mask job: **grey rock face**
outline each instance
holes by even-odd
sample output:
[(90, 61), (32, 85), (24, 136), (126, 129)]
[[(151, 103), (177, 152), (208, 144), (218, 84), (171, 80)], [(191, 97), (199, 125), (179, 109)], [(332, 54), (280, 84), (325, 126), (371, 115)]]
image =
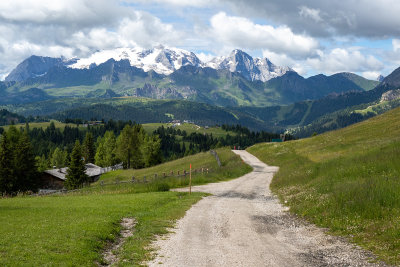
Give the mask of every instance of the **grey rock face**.
[(232, 51), (230, 55), (227, 58), (221, 57), (216, 58), (205, 64), (209, 67), (217, 69), (228, 69), (232, 72), (237, 72), (244, 76), (247, 79), (252, 81), (256, 80), (260, 80), (264, 82), (276, 77), (283, 76), (287, 71), (294, 71), (287, 67), (282, 67), (274, 65), (273, 63), (266, 58), (253, 58), (245, 52), (236, 49)]
[(75, 60), (67, 61), (63, 58), (56, 58), (36, 56), (34, 55), (21, 62), (5, 79), (5, 81), (23, 81), (27, 79), (37, 77), (46, 74), (48, 70), (56, 66), (64, 66), (70, 64)]

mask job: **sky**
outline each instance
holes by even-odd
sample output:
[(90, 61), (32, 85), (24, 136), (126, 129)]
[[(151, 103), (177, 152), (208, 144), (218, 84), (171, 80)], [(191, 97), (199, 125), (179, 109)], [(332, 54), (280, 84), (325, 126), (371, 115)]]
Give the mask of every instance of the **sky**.
[(400, 0), (352, 0), (342, 1), (320, 0), (121, 0), (0, 0), (0, 80), (4, 79), (8, 73), (27, 57), (34, 55), (57, 57), (85, 57), (98, 50), (137, 46), (148, 48), (161, 44), (166, 46), (182, 48), (196, 53), (201, 60), (206, 61), (215, 56), (226, 56), (234, 49), (241, 49), (254, 57), (267, 57), (276, 65), (289, 66), (305, 77), (321, 73), (329, 75), (339, 72), (353, 72), (373, 80), (380, 75), (386, 76), (400, 65)]

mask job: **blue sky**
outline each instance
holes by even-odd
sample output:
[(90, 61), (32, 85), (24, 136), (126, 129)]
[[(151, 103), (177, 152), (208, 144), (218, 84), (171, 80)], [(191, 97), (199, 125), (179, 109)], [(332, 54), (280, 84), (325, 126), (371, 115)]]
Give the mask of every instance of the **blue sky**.
[(276, 64), (291, 67), (302, 75), (307, 76), (323, 73), (328, 75), (339, 72), (353, 72), (374, 80), (379, 74), (387, 75), (400, 65), (400, 2), (393, 0), (373, 1), (369, 0), (347, 1), (310, 0), (300, 2), (296, 0), (143, 0), (93, 0), (2, 0), (0, 4), (0, 78), (2, 79), (21, 61), (32, 54), (46, 56), (85, 57), (97, 50), (136, 46), (149, 48), (161, 44), (185, 49), (196, 53), (203, 61), (215, 56), (229, 55), (230, 51), (237, 48), (257, 57), (267, 57)]

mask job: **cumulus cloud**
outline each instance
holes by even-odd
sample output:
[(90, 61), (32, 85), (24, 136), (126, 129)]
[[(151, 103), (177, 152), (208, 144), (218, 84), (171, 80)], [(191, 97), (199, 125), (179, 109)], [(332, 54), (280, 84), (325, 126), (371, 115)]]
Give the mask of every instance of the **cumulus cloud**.
[(318, 51), (318, 57), (314, 58), (307, 58), (306, 63), (312, 67), (312, 68), (321, 72), (331, 74), (339, 72), (362, 72), (381, 71), (384, 67), (383, 63), (373, 56), (371, 55), (363, 55), (359, 49), (353, 49), (336, 48), (328, 52)]
[(211, 5), (217, 4), (220, 1), (214, 0), (131, 0), (130, 2), (142, 3), (146, 3), (146, 4), (150, 3), (154, 3), (170, 5), (185, 7), (208, 7)]
[(280, 54), (272, 52), (268, 50), (263, 50), (262, 53), (263, 57), (265, 57), (275, 64), (281, 66), (287, 66), (291, 68), (299, 74), (302, 75), (306, 75), (310, 69), (302, 60), (295, 60), (287, 55), (285, 54)]
[(319, 46), (316, 40), (307, 36), (299, 34), (294, 34), (291, 29), (285, 26), (274, 27), (269, 25), (256, 24), (245, 18), (241, 17), (229, 16), (224, 12), (220, 12), (211, 18), (211, 32), (216, 39), (223, 43), (227, 43), (236, 47), (251, 49), (267, 49), (270, 51), (277, 53), (285, 53), (295, 57), (314, 54), (315, 49)]
[(39, 1), (33, 0), (14, 0), (10, 1), (0, 1), (0, 18), (3, 22), (29, 24), (41, 24), (50, 25), (48, 24), (62, 25), (70, 27), (87, 27), (103, 25), (107, 25), (115, 21), (118, 16), (125, 16), (129, 15), (129, 10), (119, 5), (117, 0), (98, 0), (94, 1), (84, 0), (43, 0)]
[(392, 41), (393, 51), (396, 52), (400, 49), (400, 40), (398, 39), (393, 39)]
[[(239, 14), (246, 14), (249, 16), (260, 16), (279, 24), (283, 24), (287, 25), (296, 32), (306, 32), (312, 36), (330, 36), (347, 35), (359, 37), (371, 37), (376, 38), (400, 35), (400, 6), (397, 0), (383, 0), (377, 1), (369, 0), (347, 1), (332, 1), (310, 0), (303, 1), (291, 0), (270, 1), (260, 0), (220, 0), (227, 4)], [(318, 23), (314, 23), (318, 20), (324, 18)]]
[(367, 72), (363, 72), (362, 75), (364, 78), (372, 80), (377, 80), (378, 78), (381, 74), (381, 72), (375, 71), (365, 71)]
[(33, 54), (57, 57), (61, 56), (70, 57), (74, 56), (83, 57), (97, 50), (137, 45), (147, 47), (159, 44), (172, 45), (178, 45), (182, 37), (181, 33), (170, 24), (164, 23), (158, 18), (146, 12), (136, 10), (128, 6), (122, 7), (119, 1), (113, 0), (99, 0), (95, 1), (81, 0), (61, 0), (57, 1), (49, 0), (38, 1), (32, 0), (15, 0), (11, 1), (0, 1), (0, 56), (1, 60), (0, 73), (2, 78), (24, 59)]

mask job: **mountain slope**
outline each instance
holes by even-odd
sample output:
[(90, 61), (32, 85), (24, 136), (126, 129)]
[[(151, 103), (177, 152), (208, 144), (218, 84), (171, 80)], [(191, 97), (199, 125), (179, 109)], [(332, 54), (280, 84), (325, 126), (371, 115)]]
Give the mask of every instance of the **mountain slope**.
[[(305, 79), (296, 73), (289, 71), (281, 76), (273, 78), (266, 82), (248, 80), (238, 72), (232, 72), (226, 68), (218, 70), (206, 67), (198, 67), (190, 65), (183, 66), (169, 75), (164, 75), (151, 71), (146, 72), (140, 68), (133, 67), (128, 59), (118, 60), (110, 59), (105, 62), (90, 68), (76, 69), (61, 65), (54, 66), (41, 76), (29, 78), (6, 89), (10, 92), (22, 92), (33, 87), (42, 89), (51, 96), (57, 97), (86, 96), (98, 90), (113, 90), (117, 95), (147, 97), (159, 99), (186, 99), (221, 106), (267, 106), (287, 104), (310, 99), (317, 99), (333, 93), (340, 93), (350, 91), (361, 91), (376, 83), (355, 75), (335, 75), (329, 76), (319, 75)], [(353, 82), (355, 76), (358, 83)]]
[(30, 78), (38, 77), (44, 75), (49, 70), (54, 67), (59, 66), (63, 66), (71, 63), (74, 61), (67, 61), (63, 58), (56, 58), (36, 56), (34, 55), (21, 62), (5, 79), (5, 81), (15, 81), (20, 82), (26, 80)]
[(339, 130), (333, 131), (310, 138), (278, 144), (258, 144), (247, 150), (269, 165), (280, 166), (279, 171), (272, 181), (271, 188), (290, 208), (292, 212), (300, 214), (312, 222), (325, 228), (329, 228), (335, 234), (346, 236), (363, 247), (371, 250), (388, 263), (398, 266), (400, 262), (400, 249), (398, 235), (400, 231), (400, 225), (396, 223), (400, 213), (400, 119), (400, 107), (368, 120)]
[(287, 72), (293, 70), (287, 67), (282, 67), (274, 65), (273, 63), (266, 58), (253, 58), (249, 55), (241, 50), (235, 49), (231, 53), (228, 57), (218, 57), (213, 59), (205, 64), (207, 66), (219, 70), (223, 69), (227, 69), (231, 72), (236, 72), (240, 74), (248, 80), (252, 81), (259, 80), (264, 82), (276, 77), (281, 76)]

